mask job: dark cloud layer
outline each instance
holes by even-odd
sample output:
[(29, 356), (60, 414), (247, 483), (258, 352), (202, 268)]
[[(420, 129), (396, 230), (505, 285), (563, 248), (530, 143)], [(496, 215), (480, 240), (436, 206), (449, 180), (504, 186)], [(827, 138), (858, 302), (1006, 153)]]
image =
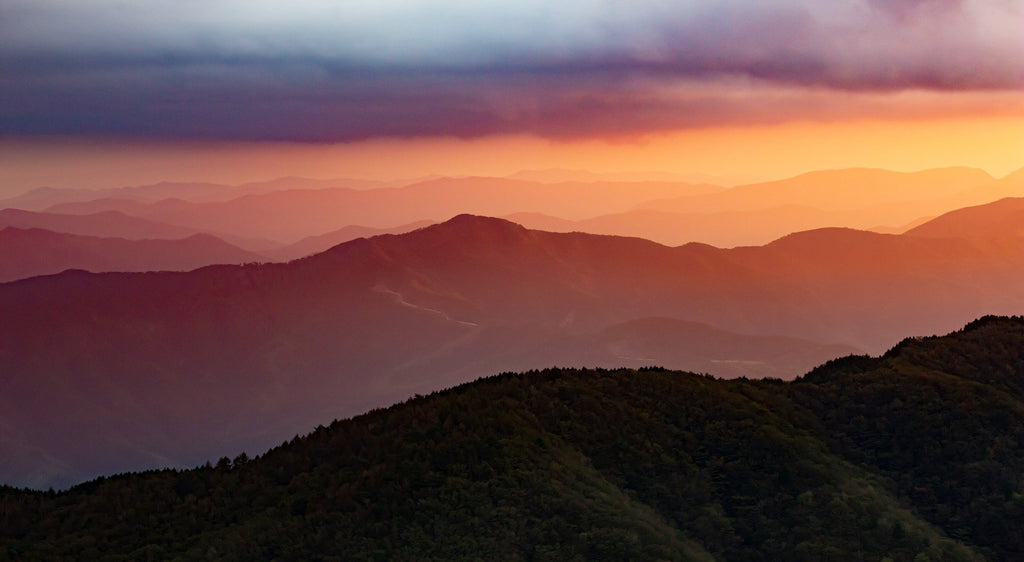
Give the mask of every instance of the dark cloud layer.
[(57, 134), (200, 139), (342, 141), (384, 136), (476, 136), (505, 133), (528, 133), (551, 137), (598, 136), (711, 125), (881, 115), (914, 110), (912, 104), (888, 105), (884, 100), (904, 91), (928, 91), (932, 103), (970, 92), (1024, 92), (1023, 8), (1014, 1), (922, 0), (813, 3), (796, 1), (696, 3), (683, 8), (664, 2), (566, 1), (556, 14), (544, 3), (484, 3), (471, 10), (440, 3), (383, 1), (378, 10), (339, 12), (331, 3), (308, 0), (286, 13), (267, 2), (152, 2), (147, 9), (109, 0), (83, 4), (50, 0), (0, 0), (0, 129), (7, 137)]

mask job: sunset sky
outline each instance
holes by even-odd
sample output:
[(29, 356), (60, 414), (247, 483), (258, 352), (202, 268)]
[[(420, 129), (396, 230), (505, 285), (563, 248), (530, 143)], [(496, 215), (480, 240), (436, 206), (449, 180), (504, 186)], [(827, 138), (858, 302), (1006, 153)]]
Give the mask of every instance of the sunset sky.
[(816, 168), (870, 166), (909, 170), (948, 165), (979, 166), (998, 176), (1024, 166), (1024, 7), (1020, 0), (658, 1), (585, 0), (477, 2), (390, 0), (362, 3), (303, 0), (134, 1), (0, 0), (0, 196), (40, 186), (95, 187), (171, 179), (238, 182), (279, 176), (400, 178), (429, 174), (506, 174), (522, 169), (560, 167), (600, 171), (651, 170), (706, 173), (731, 181), (782, 176)]

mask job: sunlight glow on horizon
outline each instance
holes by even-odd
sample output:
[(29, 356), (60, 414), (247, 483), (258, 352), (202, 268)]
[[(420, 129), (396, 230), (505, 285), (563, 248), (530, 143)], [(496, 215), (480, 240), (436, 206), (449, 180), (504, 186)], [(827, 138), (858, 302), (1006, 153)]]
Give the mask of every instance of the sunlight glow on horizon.
[(435, 175), (505, 176), (519, 171), (558, 168), (603, 173), (630, 172), (663, 172), (681, 174), (706, 174), (732, 184), (787, 177), (819, 169), (867, 167), (906, 171), (952, 166), (980, 167), (998, 178), (1024, 167), (1024, 115), (1012, 115), (885, 121), (792, 122), (775, 125), (712, 127), (613, 139), (551, 140), (521, 135), (492, 136), (475, 139), (436, 138), (382, 139), (336, 144), (249, 142), (167, 142), (54, 138), (0, 140), (0, 196), (10, 196), (42, 186), (65, 188), (116, 187), (170, 181), (205, 181), (234, 184), (290, 176), (326, 179), (347, 177), (391, 181)]

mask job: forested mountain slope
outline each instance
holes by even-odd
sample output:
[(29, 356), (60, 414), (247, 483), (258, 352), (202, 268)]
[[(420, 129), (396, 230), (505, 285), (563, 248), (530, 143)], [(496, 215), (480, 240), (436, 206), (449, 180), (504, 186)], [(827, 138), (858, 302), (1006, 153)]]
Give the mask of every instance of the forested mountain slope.
[(243, 456), (189, 471), (164, 470), (97, 480), (58, 494), (0, 489), (0, 558), (25, 560), (70, 557), (94, 559), (168, 558), (369, 560), (492, 559), (529, 560), (635, 559), (699, 560), (1019, 560), (1023, 556), (1024, 488), (1019, 477), (1024, 468), (1024, 318), (985, 317), (948, 336), (904, 341), (880, 358), (854, 357), (833, 361), (792, 382), (719, 379), (665, 370), (550, 370), (494, 376), (316, 429), (253, 460)]

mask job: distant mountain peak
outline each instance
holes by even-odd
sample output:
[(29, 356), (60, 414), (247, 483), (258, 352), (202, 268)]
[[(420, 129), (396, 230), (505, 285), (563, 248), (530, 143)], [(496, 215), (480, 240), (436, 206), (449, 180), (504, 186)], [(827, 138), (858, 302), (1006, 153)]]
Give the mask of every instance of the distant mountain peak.
[(509, 220), (493, 217), (465, 213), (454, 216), (440, 225), (458, 226), (469, 225), (486, 225), (492, 227), (498, 226), (518, 230), (527, 230), (526, 228)]
[(846, 227), (826, 227), (791, 233), (772, 242), (767, 246), (777, 246), (794, 245), (808, 243), (835, 242), (852, 240), (873, 239), (890, 235), (882, 234)]
[(463, 244), (473, 240), (481, 241), (494, 240), (512, 240), (521, 239), (527, 236), (530, 230), (516, 223), (500, 218), (469, 214), (459, 214), (444, 222), (430, 226), (408, 234), (410, 236), (420, 239), (431, 236), (443, 236), (451, 239), (453, 243)]

